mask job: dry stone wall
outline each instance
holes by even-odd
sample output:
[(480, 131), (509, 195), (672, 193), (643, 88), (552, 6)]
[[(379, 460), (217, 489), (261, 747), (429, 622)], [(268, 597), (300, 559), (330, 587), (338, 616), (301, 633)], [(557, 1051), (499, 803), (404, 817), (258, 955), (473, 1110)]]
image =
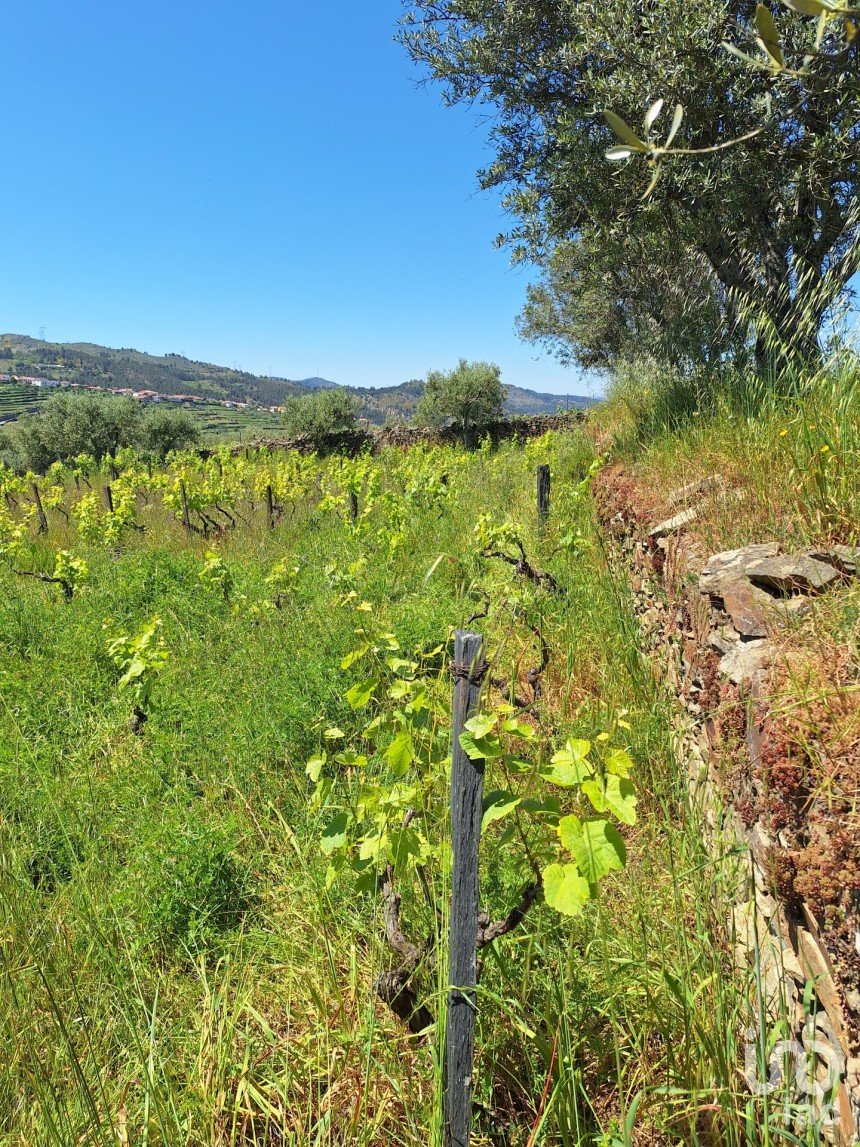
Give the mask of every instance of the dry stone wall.
[[(656, 676), (675, 700), (675, 752), (689, 779), (691, 798), (700, 807), (714, 846), (738, 845), (737, 899), (731, 921), (737, 961), (758, 967), (762, 1006), (772, 1026), (782, 1019), (789, 1029), (781, 1050), (815, 1069), (815, 1078), (805, 1081), (824, 1139), (842, 1147), (860, 1142), (860, 995), (824, 940), (819, 921), (805, 902), (786, 904), (775, 892), (783, 842), (760, 821), (743, 816), (747, 789), (755, 783), (766, 741), (765, 718), (775, 637), (783, 620), (808, 609), (811, 595), (835, 591), (858, 574), (858, 551), (842, 546), (784, 554), (776, 541), (706, 556), (692, 529), (709, 499), (733, 497), (718, 474), (671, 493), (666, 500), (674, 514), (656, 523), (639, 520), (627, 475), (610, 468), (596, 487), (599, 514), (630, 579), (644, 643)], [(860, 926), (853, 904), (854, 954), (860, 956)]]
[[(326, 436), (322, 441), (316, 442), (306, 438), (270, 438), (234, 448), (235, 454), (247, 449), (260, 448), (272, 450), (292, 449), (307, 453), (314, 452), (356, 454), (366, 450), (376, 454), (386, 447), (407, 448), (414, 445), (457, 444), (462, 441), (462, 433), (452, 426), (437, 428), (420, 428), (401, 425), (383, 428), (360, 424), (356, 429)], [(586, 415), (580, 410), (553, 415), (538, 415), (505, 419), (494, 422), (481, 429), (481, 436), (489, 435), (494, 442), (510, 439), (527, 439), (540, 436), (551, 430), (559, 431), (571, 428), (585, 419)], [(202, 454), (206, 457), (212, 451), (204, 450)]]

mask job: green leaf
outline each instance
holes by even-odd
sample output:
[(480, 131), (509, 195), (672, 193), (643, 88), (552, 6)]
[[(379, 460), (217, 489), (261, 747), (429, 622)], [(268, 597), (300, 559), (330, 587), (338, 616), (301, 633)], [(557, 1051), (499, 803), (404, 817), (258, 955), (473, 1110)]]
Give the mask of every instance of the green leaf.
[(342, 739), (345, 735), (341, 729), (337, 727), (330, 727), (324, 731), (323, 736), (325, 739), (330, 740)]
[(367, 764), (367, 759), (366, 755), (357, 753), (352, 750), (345, 750), (335, 755), (334, 759), (338, 763), (348, 768), (358, 767), (363, 769)]
[(542, 879), (545, 902), (560, 913), (571, 916), (578, 915), (590, 898), (590, 890), (588, 882), (579, 872), (575, 864), (569, 863), (564, 865), (552, 864), (543, 870)]
[(366, 644), (349, 652), (343, 659), (341, 663), (341, 669), (345, 670), (349, 668), (357, 661), (364, 657), (369, 650), (369, 646)]
[(536, 735), (534, 728), (527, 723), (516, 717), (511, 717), (504, 721), (502, 727), (503, 731), (520, 737), (527, 740), (535, 739)]
[(498, 790), (486, 794), (483, 801), (483, 814), (481, 824), (481, 832), (483, 833), (489, 824), (502, 819), (511, 813), (520, 803), (521, 799), (506, 791)]
[(388, 837), (385, 832), (369, 834), (362, 839), (359, 850), (359, 859), (367, 861), (377, 861), (387, 852), (388, 842)]
[(480, 713), (466, 721), (464, 727), (467, 731), (473, 734), (475, 738), (482, 739), (486, 737), (494, 730), (498, 719), (496, 714), (488, 713)]
[(391, 830), (388, 836), (389, 855), (392, 863), (398, 866), (405, 865), (411, 860), (421, 863), (429, 859), (430, 849), (428, 842), (418, 831), (410, 826)]
[(408, 730), (404, 729), (397, 734), (383, 753), (383, 758), (396, 776), (401, 776), (407, 771), (414, 758), (414, 749), (411, 734)]
[(553, 820), (559, 817), (561, 810), (560, 802), (555, 797), (548, 797), (542, 800), (533, 798), (529, 798), (522, 801), (520, 806), (521, 810), (531, 816), (545, 818)]
[(755, 22), (759, 35), (759, 41), (766, 52), (780, 67), (784, 67), (784, 59), (775, 22), (768, 6), (762, 3), (758, 3), (756, 9)]
[(647, 147), (636, 135), (625, 121), (610, 109), (603, 112), (605, 121), (619, 139), (636, 151), (643, 152), (647, 151)]
[(670, 146), (681, 125), (684, 113), (684, 107), (679, 102), (675, 108), (670, 128), (664, 146), (666, 149)]
[(486, 737), (482, 739), (477, 738), (468, 732), (462, 732), (459, 739), (460, 746), (471, 760), (492, 759), (503, 755), (502, 750), (497, 737)]
[(819, 17), (825, 12), (832, 11), (831, 7), (821, 2), (821, 0), (782, 0), (782, 3), (791, 10), (801, 15)]
[(345, 698), (352, 709), (356, 710), (367, 705), (379, 683), (379, 677), (372, 677), (359, 682), (354, 685), (344, 694)]
[(306, 774), (314, 784), (318, 781), (323, 767), (326, 762), (326, 755), (324, 752), (321, 756), (312, 758), (308, 761), (305, 770)]
[(723, 49), (736, 57), (746, 63), (760, 69), (768, 70), (768, 65), (760, 59), (757, 59), (744, 52), (728, 41), (724, 41), (720, 44)]
[(644, 129), (647, 134), (660, 114), (664, 105), (664, 101), (662, 98), (655, 101), (648, 110), (644, 119)]
[(589, 799), (597, 812), (611, 811), (623, 824), (632, 825), (636, 823), (636, 807), (637, 801), (633, 784), (628, 780), (610, 774), (606, 779), (605, 788), (598, 779), (586, 781), (582, 786), (582, 790)]
[(626, 847), (616, 828), (606, 820), (581, 822), (576, 816), (565, 816), (559, 823), (557, 831), (563, 847), (574, 857), (580, 870), (591, 885), (597, 884), (601, 878), (611, 871), (622, 869), (626, 862)]
[(609, 753), (605, 759), (604, 764), (606, 772), (626, 779), (633, 768), (633, 762), (628, 753), (624, 750), (619, 749)]
[(635, 151), (628, 146), (618, 145), (605, 149), (604, 156), (606, 160), (614, 162), (627, 160), (631, 158)]
[(564, 749), (555, 753), (551, 759), (550, 766), (541, 771), (542, 778), (561, 787), (573, 788), (581, 785), (585, 779), (593, 774), (593, 770), (586, 759), (591, 747), (590, 742), (583, 740), (567, 741)]
[(346, 834), (350, 819), (350, 813), (342, 812), (335, 815), (323, 830), (321, 841), (322, 852), (327, 855), (342, 847), (346, 842)]

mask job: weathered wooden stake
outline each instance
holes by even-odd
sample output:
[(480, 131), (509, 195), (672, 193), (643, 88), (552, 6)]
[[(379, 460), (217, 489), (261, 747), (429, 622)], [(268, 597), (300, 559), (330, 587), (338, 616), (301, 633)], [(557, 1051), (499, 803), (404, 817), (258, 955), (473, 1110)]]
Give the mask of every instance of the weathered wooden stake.
[(452, 888), (449, 945), (449, 986), (445, 1064), (445, 1140), (447, 1147), (469, 1147), (473, 1088), (472, 1080), (476, 1008), (478, 910), (479, 906), (478, 857), (482, 804), (484, 761), (470, 759), (460, 746), (459, 738), (466, 722), (477, 710), (483, 668), (480, 663), (482, 636), (459, 630), (455, 632), (452, 766), (451, 775)]
[(38, 523), (38, 532), (41, 534), (47, 533), (49, 528), (48, 521), (46, 516), (37, 484), (34, 481), (31, 485), (33, 495), (37, 511)]
[(350, 517), (352, 522), (357, 522), (359, 508), (357, 495), (354, 491), (350, 491), (349, 495)]
[(551, 479), (549, 465), (544, 464), (537, 467), (537, 496), (538, 530), (540, 535), (545, 525), (549, 514)]
[(191, 533), (191, 525), (186, 490), (184, 480), (180, 480), (180, 491), (183, 526)]
[(109, 483), (105, 485), (105, 497), (107, 508), (110, 513), (114, 513), (114, 506), (112, 494), (112, 489)]
[(267, 525), (268, 529), (273, 530), (275, 522), (274, 501), (273, 492), (271, 484), (268, 484), (266, 488)]

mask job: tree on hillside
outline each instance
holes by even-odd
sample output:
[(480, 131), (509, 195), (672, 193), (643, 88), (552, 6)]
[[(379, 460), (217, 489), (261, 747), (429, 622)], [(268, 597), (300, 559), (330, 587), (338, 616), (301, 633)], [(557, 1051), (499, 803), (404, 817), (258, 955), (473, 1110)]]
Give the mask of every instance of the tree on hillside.
[(327, 436), (345, 432), (355, 428), (361, 400), (344, 388), (314, 390), (308, 393), (288, 398), (284, 406), (283, 421), (288, 434), (292, 437), (306, 437), (317, 443), (322, 443)]
[(461, 357), (457, 367), (449, 371), (432, 371), (428, 374), (416, 414), (417, 421), (423, 425), (439, 426), (451, 421), (460, 428), (466, 445), (472, 445), (476, 431), (500, 418), (503, 412), (505, 392), (500, 379), (500, 369), (497, 365), (485, 362), (469, 363)]
[(201, 435), (199, 426), (191, 414), (183, 410), (170, 410), (157, 405), (148, 409), (141, 420), (137, 435), (137, 444), (142, 450), (163, 460), (169, 452), (195, 446), (199, 443)]
[[(684, 265), (700, 266), (713, 287), (712, 303), (754, 320), (760, 352), (770, 331), (801, 360), (817, 357), (819, 332), (829, 307), (841, 297), (858, 266), (858, 109), (860, 105), (860, 35), (846, 41), (844, 20), (834, 20), (816, 52), (817, 22), (771, 3), (789, 69), (750, 65), (723, 47), (727, 41), (758, 56), (762, 17), (751, 0), (666, 0), (647, 4), (637, 0), (548, 0), (527, 6), (500, 0), (411, 0), (401, 35), (411, 55), (444, 84), (448, 102), (481, 102), (490, 113), (495, 160), (480, 174), (483, 187), (502, 188), (515, 223), (507, 237), (517, 259), (531, 259), (550, 273), (557, 245), (617, 246), (634, 268), (645, 238), (651, 239), (650, 268), (676, 288), (684, 285)], [(653, 172), (637, 160), (607, 165), (604, 152), (621, 142), (600, 113), (613, 112), (642, 133), (669, 130), (661, 121), (639, 128), (644, 112), (659, 98), (686, 109), (673, 145), (698, 154), (665, 156), (657, 185), (643, 198)], [(631, 281), (609, 278), (610, 298), (623, 313), (637, 310)], [(721, 146), (758, 132), (741, 145)]]
[(120, 447), (136, 445), (141, 421), (140, 407), (130, 398), (86, 393), (59, 393), (47, 398), (38, 413), (20, 418), (10, 432), (12, 448), (22, 468), (43, 472), (55, 461), (67, 461), (82, 453), (89, 453), (98, 460), (107, 455), (114, 455)]

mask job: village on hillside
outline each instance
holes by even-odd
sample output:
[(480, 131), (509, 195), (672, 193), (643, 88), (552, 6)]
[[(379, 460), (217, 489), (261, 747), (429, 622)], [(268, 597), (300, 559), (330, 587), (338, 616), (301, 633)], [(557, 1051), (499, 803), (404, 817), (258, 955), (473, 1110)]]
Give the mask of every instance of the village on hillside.
[(0, 382), (29, 386), (39, 390), (59, 388), (104, 393), (131, 398), (145, 405), (167, 402), (187, 407), (198, 405), (216, 405), (229, 409), (241, 411), (251, 409), (265, 411), (274, 414), (283, 413), (283, 407), (278, 405), (266, 406), (259, 404), (185, 394), (162, 394), (150, 389), (138, 390), (78, 383), (70, 381), (18, 375), (0, 374)]

